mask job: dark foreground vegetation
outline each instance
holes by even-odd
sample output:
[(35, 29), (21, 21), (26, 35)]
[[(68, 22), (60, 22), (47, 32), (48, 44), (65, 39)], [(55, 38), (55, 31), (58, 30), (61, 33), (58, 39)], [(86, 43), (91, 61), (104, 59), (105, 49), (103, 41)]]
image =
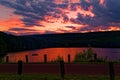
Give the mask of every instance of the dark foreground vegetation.
[(28, 50), (39, 49), (43, 48), (58, 47), (87, 47), (89, 43), (92, 47), (100, 47), (109, 48), (107, 47), (112, 48), (120, 48), (120, 31), (109, 31), (107, 32), (99, 32), (83, 33), (73, 33), (57, 34), (52, 34), (36, 35), (20, 36), (16, 36), (8, 34), (1, 32), (0, 33), (0, 51), (2, 51), (2, 53), (7, 52), (12, 52)]
[[(60, 76), (58, 75), (43, 74), (24, 74), (20, 76), (19, 75), (11, 74), (0, 74), (0, 79), (3, 80), (61, 80)], [(99, 76), (87, 75), (89, 76), (83, 75), (66, 75), (64, 80), (110, 80), (109, 77), (110, 76)], [(120, 77), (118, 76), (114, 79), (116, 80), (120, 80)]]
[[(20, 76), (15, 74), (0, 74), (0, 80), (61, 80), (60, 75), (56, 75), (46, 74), (24, 74)], [(101, 76), (89, 75), (85, 76), (87, 75), (66, 75), (64, 80), (110, 80), (109, 77), (110, 76)], [(118, 76), (114, 79), (116, 80), (120, 80), (120, 77)]]

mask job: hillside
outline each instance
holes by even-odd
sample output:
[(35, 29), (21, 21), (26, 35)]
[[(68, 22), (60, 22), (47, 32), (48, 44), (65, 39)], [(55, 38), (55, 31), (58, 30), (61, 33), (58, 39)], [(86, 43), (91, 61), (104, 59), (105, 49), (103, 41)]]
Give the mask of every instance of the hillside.
[(6, 48), (6, 52), (12, 52), (28, 50), (39, 49), (43, 48), (56, 47), (88, 47), (86, 46), (91, 45), (92, 47), (96, 47), (113, 48), (120, 48), (120, 31), (109, 31), (107, 32), (99, 32), (83, 33), (73, 33), (57, 34), (52, 34), (36, 35), (20, 36), (15, 36), (1, 32), (0, 33), (0, 43), (1, 47), (2, 45), (4, 46), (5, 44)]

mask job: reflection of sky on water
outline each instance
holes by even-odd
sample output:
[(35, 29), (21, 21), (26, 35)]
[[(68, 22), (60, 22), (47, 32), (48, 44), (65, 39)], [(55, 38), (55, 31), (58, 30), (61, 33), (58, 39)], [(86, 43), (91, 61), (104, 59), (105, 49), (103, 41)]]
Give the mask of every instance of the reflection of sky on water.
[(104, 56), (104, 57), (107, 56), (109, 60), (113, 60), (120, 59), (120, 49), (118, 48), (94, 48), (94, 50), (97, 54), (97, 55), (101, 57)]
[[(29, 61), (30, 62), (42, 62), (44, 61), (43, 57), (45, 53), (47, 55), (47, 59), (48, 61), (52, 61), (54, 60), (59, 56), (64, 57), (62, 58), (66, 61), (69, 59), (67, 58), (69, 53), (71, 56), (71, 60), (74, 60), (74, 57), (76, 53), (79, 53), (86, 49), (87, 48), (49, 48), (45, 49), (41, 49), (37, 50), (25, 51), (21, 52), (11, 53), (8, 54), (10, 62), (18, 62), (16, 61), (21, 60), (25, 62), (25, 56), (28, 55)], [(105, 57), (107, 56), (109, 60), (113, 60), (120, 59), (120, 49), (118, 48), (93, 48), (94, 52), (97, 53), (98, 57)], [(35, 56), (32, 55), (35, 54), (39, 54)]]

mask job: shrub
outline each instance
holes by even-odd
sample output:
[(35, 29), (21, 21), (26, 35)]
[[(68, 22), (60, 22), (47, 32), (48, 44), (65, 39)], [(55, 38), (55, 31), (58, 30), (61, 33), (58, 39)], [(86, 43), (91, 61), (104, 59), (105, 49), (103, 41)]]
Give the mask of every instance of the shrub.
[(62, 58), (64, 57), (58, 56), (56, 59), (51, 61), (52, 62), (59, 62), (65, 59)]
[(101, 62), (106, 62), (107, 61), (107, 57), (103, 58), (105, 57), (99, 57), (95, 56), (97, 57), (95, 61), (94, 57), (94, 53), (95, 54), (93, 50), (92, 51), (92, 47), (89, 46), (87, 50), (83, 50), (83, 52), (79, 53), (76, 54), (74, 60), (74, 62), (87, 62), (85, 61), (90, 62), (94, 62), (92, 61)]

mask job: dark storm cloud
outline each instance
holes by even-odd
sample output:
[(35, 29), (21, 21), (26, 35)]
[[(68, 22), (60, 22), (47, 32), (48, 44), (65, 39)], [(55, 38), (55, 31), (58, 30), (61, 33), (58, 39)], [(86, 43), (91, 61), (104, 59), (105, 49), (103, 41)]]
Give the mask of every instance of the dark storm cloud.
[(112, 25), (112, 23), (118, 24), (119, 25), (116, 25), (120, 27), (119, 22), (120, 22), (120, 18), (119, 13), (120, 15), (120, 9), (119, 11), (120, 7), (120, 0), (106, 0), (105, 5), (106, 6), (103, 6), (99, 4), (94, 3), (93, 6), (94, 6), (93, 11), (93, 12), (96, 16), (94, 18), (93, 17), (91, 21), (96, 22), (93, 24), (97, 24), (92, 26), (100, 26), (98, 25), (102, 26), (106, 26), (105, 27)]
[[(56, 18), (56, 17), (60, 17), (57, 15), (61, 13), (61, 11), (55, 8), (58, 8), (56, 7), (63, 8), (64, 8), (68, 5), (64, 4), (59, 5), (61, 4), (58, 5), (56, 4), (51, 0), (44, 0), (46, 1), (38, 0), (1, 0), (0, 3), (1, 4), (8, 7), (16, 9), (15, 10), (14, 14), (15, 12), (15, 14), (23, 16), (23, 17), (22, 21), (27, 25), (36, 25), (34, 24), (38, 25), (37, 22), (39, 20), (44, 20), (44, 16), (52, 16)], [(52, 13), (53, 11), (54, 13), (54, 14)], [(30, 22), (34, 21), (33, 22), (33, 23)]]
[(35, 30), (23, 28), (12, 28), (8, 30), (12, 31), (35, 31)]
[(109, 10), (108, 16), (112, 17), (111, 18), (110, 20), (112, 23), (112, 21), (116, 22), (120, 22), (120, 14), (119, 16), (120, 12), (120, 0), (110, 0), (106, 5), (108, 8), (108, 12)]
[[(88, 7), (92, 6), (91, 5), (91, 3), (87, 3), (85, 0), (81, 0), (80, 4), (81, 6), (84, 10), (88, 10)], [(97, 1), (99, 0), (95, 0), (93, 1)]]
[(91, 0), (90, 3), (88, 3), (84, 0), (82, 0), (80, 4), (81, 5), (83, 9), (87, 10), (90, 6), (93, 6), (93, 10), (92, 11), (95, 15), (94, 17), (86, 16), (85, 18), (80, 14), (78, 12), (78, 17), (75, 19), (71, 19), (72, 22), (79, 24), (88, 24), (91, 28), (91, 29), (95, 28), (99, 26), (102, 26), (106, 28), (110, 26), (116, 26), (120, 27), (120, 15), (119, 17), (120, 11), (120, 0), (105, 0), (105, 1), (104, 5), (99, 4), (99, 0)]
[(67, 4), (61, 4), (57, 5), (59, 8), (63, 8), (63, 9), (67, 7), (69, 5)]
[(66, 15), (65, 14), (61, 15), (63, 16), (64, 23), (65, 22), (69, 21), (69, 17)]
[(37, 15), (32, 13), (28, 13), (20, 11), (15, 11), (14, 13), (18, 15), (20, 15), (30, 18), (38, 20), (44, 20), (43, 17)]
[(27, 26), (34, 26), (35, 25), (39, 26), (41, 24), (38, 24), (36, 19), (27, 17), (22, 19), (21, 19), (26, 25)]
[(77, 27), (73, 26), (64, 26), (67, 28), (75, 29)]
[(52, 31), (46, 30), (45, 33), (48, 34), (56, 33), (56, 31)]

